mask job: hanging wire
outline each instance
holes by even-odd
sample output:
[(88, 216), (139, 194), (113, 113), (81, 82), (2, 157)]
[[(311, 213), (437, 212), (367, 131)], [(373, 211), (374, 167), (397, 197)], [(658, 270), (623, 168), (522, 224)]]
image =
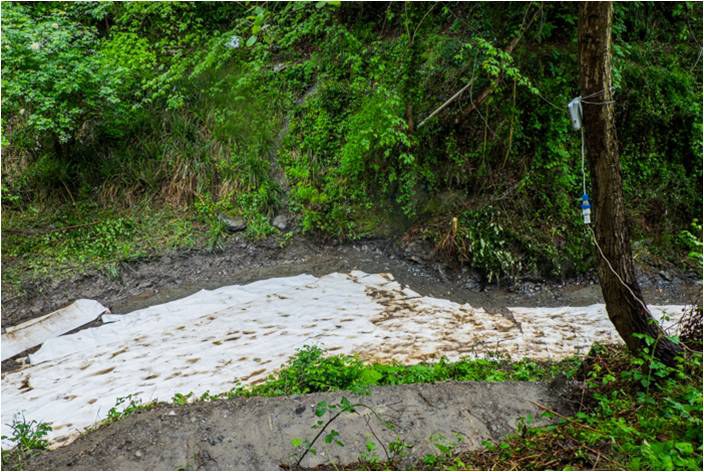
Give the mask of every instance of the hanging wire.
[(588, 95), (582, 96), (582, 99), (595, 97), (596, 96), (605, 92), (608, 90), (612, 92), (613, 92), (614, 88), (613, 86), (607, 89), (605, 88), (593, 93)]
[(581, 136), (581, 165), (582, 179), (583, 195), (587, 195), (586, 186), (585, 160), (585, 145), (584, 130), (584, 126), (580, 126)]
[(554, 108), (562, 111), (563, 109), (563, 108), (556, 105), (546, 98), (541, 94), (538, 91), (537, 94), (541, 99)]
[(600, 102), (595, 102), (583, 100), (581, 100), (581, 103), (584, 103), (592, 105), (600, 105), (611, 104), (615, 103), (615, 100), (604, 101)]
[(626, 288), (637, 302), (642, 306), (646, 313), (650, 312), (646, 305), (623, 280), (616, 270), (613, 267), (608, 259), (605, 255), (602, 249), (598, 243), (595, 233), (591, 226), (587, 225), (589, 231), (593, 242), (597, 248), (599, 253), (611, 271), (617, 278), (622, 285)]
[[(614, 268), (604, 253), (598, 242), (594, 231), (591, 225), (587, 224), (586, 226), (590, 234), (592, 241), (598, 250), (600, 255), (606, 263), (611, 272), (615, 275), (618, 280), (628, 291), (633, 297), (644, 309), (648, 313), (650, 312), (646, 305), (634, 292), (629, 285), (626, 284), (619, 274)], [(586, 190), (585, 156), (585, 145), (584, 126), (580, 127), (581, 135), (581, 167), (582, 177), (583, 195), (587, 193)]]

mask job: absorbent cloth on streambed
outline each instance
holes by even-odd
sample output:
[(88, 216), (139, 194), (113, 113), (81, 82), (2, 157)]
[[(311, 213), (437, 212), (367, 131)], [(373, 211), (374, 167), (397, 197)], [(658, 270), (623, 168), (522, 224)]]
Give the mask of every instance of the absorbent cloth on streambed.
[(1, 357), (3, 361), (41, 344), (48, 339), (58, 336), (84, 325), (98, 318), (102, 314), (110, 311), (96, 300), (80, 299), (70, 305), (51, 313), (8, 328), (2, 335)]
[[(5, 375), (2, 380), (2, 435), (7, 435), (14, 415), (23, 411), (25, 418), (53, 423), (49, 438), (54, 446), (69, 442), (83, 430), (106, 417), (118, 398), (130, 395), (142, 401), (170, 401), (175, 393), (217, 393), (231, 390), (238, 382), (250, 384), (262, 381), (305, 344), (317, 344), (333, 353), (357, 353), (367, 361), (414, 363), (446, 357), (453, 361), (465, 356), (507, 355), (515, 359), (526, 357), (544, 360), (585, 353), (593, 342), (618, 342), (618, 336), (608, 319), (603, 305), (553, 308), (510, 308), (513, 318), (442, 299), (424, 297), (396, 282), (390, 274), (368, 274), (356, 271), (347, 274), (335, 273), (320, 277), (308, 275), (264, 280), (245, 285), (201, 291), (189, 297), (110, 318), (118, 321), (48, 340), (30, 358), (31, 366)], [(667, 312), (674, 320), (681, 315), (682, 306), (651, 307), (658, 318)]]

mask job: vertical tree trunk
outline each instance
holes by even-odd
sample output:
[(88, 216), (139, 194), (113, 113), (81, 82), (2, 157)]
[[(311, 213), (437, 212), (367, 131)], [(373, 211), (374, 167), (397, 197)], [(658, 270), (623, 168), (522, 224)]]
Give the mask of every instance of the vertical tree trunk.
[(587, 103), (582, 103), (586, 151), (591, 173), (593, 210), (596, 238), (605, 258), (610, 262), (613, 272), (597, 248), (598, 274), (609, 317), (631, 351), (639, 354), (644, 342), (632, 335), (636, 333), (646, 334), (657, 340), (655, 355), (664, 362), (672, 365), (681, 347), (669, 340), (640, 301), (643, 297), (636, 278), (625, 217), (621, 172), (619, 160), (612, 99), (611, 59), (612, 55), (611, 35), (613, 7), (611, 2), (581, 2), (580, 7), (579, 26), (580, 83), (582, 96)]

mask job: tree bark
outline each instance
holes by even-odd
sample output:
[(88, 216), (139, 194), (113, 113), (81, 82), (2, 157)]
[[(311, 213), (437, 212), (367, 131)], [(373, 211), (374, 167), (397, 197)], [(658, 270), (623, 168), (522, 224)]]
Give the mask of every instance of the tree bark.
[(586, 151), (591, 175), (594, 223), (596, 238), (603, 254), (597, 248), (598, 274), (609, 318), (632, 353), (639, 354), (645, 345), (644, 340), (634, 336), (638, 332), (656, 339), (655, 356), (671, 366), (682, 347), (669, 340), (641, 301), (643, 297), (636, 278), (626, 221), (611, 88), (612, 82), (611, 66), (612, 48), (611, 31), (612, 27), (613, 7), (611, 2), (582, 2), (580, 6), (579, 26), (580, 83), (583, 100), (582, 106)]

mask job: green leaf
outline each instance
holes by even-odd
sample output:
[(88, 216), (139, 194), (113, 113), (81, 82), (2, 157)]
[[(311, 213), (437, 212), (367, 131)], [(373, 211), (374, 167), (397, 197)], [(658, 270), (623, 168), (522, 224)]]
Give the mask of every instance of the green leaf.
[(675, 448), (683, 454), (688, 455), (692, 454), (694, 453), (694, 449), (692, 444), (687, 442), (677, 442), (679, 443), (675, 443)]
[(340, 406), (343, 411), (350, 412), (354, 412), (354, 408), (351, 402), (345, 397), (343, 397), (340, 402)]
[(291, 445), (296, 448), (300, 447), (302, 444), (302, 439), (300, 438), (295, 438), (291, 439)]
[(372, 367), (363, 369), (360, 375), (360, 381), (365, 384), (372, 385), (376, 385), (383, 376), (382, 374)]
[(257, 36), (253, 35), (251, 36), (250, 36), (246, 42), (246, 46), (249, 47), (253, 46), (257, 41)]
[(338, 436), (339, 438), (339, 434), (336, 430), (332, 430), (330, 433), (326, 434), (324, 438), (324, 442), (327, 444), (331, 444), (333, 441), (337, 441)]
[(316, 406), (315, 412), (316, 416), (321, 417), (326, 414), (329, 408), (328, 402), (324, 401), (320, 401)]

